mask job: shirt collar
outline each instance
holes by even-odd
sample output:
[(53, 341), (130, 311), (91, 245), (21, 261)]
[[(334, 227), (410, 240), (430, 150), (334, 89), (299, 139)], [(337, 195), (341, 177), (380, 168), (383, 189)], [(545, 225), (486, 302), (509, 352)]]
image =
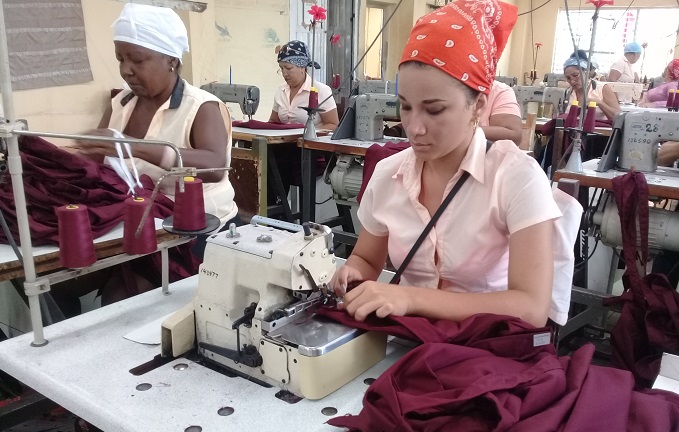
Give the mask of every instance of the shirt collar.
[[(185, 85), (184, 80), (178, 77), (172, 92), (170, 96), (168, 109), (175, 109), (179, 107), (183, 98), (183, 94)], [(132, 92), (123, 97), (120, 102), (123, 107), (132, 100), (136, 95)]]
[[(485, 179), (486, 138), (482, 129), (478, 126), (471, 143), (460, 165), (460, 169), (469, 172), (472, 177), (477, 181), (483, 184)], [(407, 154), (393, 178), (402, 177), (404, 184), (410, 184), (420, 177), (423, 163), (416, 158), (412, 149), (408, 149), (409, 154)]]

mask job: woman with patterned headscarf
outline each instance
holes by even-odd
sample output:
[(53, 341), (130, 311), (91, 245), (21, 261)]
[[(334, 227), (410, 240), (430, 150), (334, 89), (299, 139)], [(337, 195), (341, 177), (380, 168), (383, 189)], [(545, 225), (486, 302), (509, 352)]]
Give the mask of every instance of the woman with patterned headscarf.
[(638, 105), (644, 107), (666, 107), (670, 89), (677, 90), (679, 77), (679, 59), (672, 59), (664, 70), (662, 77), (664, 82), (660, 85), (649, 90), (641, 100)]
[[(498, 60), (517, 17), (516, 6), (494, 0), (455, 1), (420, 19), (412, 30), (399, 66), (399, 95), (402, 119), (411, 147), (378, 163), (363, 196), (358, 213), (363, 227), (353, 253), (332, 279), (333, 290), (341, 295), (349, 284), (362, 283), (344, 295), (344, 307), (356, 320), (363, 320), (374, 311), (379, 318), (389, 315), (413, 315), (458, 321), (478, 313), (492, 313), (519, 317), (537, 326), (543, 326), (549, 317), (558, 322), (565, 322), (568, 305), (562, 305), (560, 310), (550, 309), (554, 266), (553, 240), (554, 220), (563, 216), (553, 198), (549, 182), (534, 159), (518, 149), (512, 141), (500, 139), (487, 148), (487, 140), (478, 122), (487, 104), (487, 97), (494, 79)], [(451, 189), (466, 175), (469, 176), (406, 267), (398, 285), (375, 282), (387, 258), (398, 268)]]
[[(277, 56), (279, 67), (279, 72), (285, 80), (285, 84), (279, 87), (274, 96), (274, 103), (269, 122), (296, 123), (306, 124), (308, 113), (300, 107), (308, 107), (310, 93), (312, 89), (311, 77), (307, 73), (307, 68), (312, 67), (320, 70), (320, 65), (314, 62), (310, 58), (306, 44), (300, 41), (293, 40), (284, 45), (279, 51)], [(317, 129), (335, 130), (339, 122), (336, 104), (332, 96), (332, 91), (329, 86), (315, 79), (314, 86), (318, 93), (319, 108), (325, 110), (314, 117), (314, 123)]]

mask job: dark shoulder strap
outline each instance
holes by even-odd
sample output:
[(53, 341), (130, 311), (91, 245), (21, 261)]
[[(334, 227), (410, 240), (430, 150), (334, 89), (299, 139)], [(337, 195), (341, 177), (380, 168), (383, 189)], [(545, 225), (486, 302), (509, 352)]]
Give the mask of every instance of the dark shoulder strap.
[[(435, 225), (438, 220), (449, 204), (470, 176), (469, 172), (464, 171), (456, 183), (439, 207), (412, 247), (404, 260), (390, 281), (391, 284), (398, 283), (407, 266), (412, 259), (419, 248)], [(486, 148), (486, 154), (494, 142), (487, 141)]]

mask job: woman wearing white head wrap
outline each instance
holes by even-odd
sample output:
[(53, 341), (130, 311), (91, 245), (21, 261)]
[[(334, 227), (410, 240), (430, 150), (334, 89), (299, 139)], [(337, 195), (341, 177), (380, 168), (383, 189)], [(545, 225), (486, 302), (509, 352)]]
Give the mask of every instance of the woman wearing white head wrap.
[[(229, 166), (231, 149), (231, 118), (227, 108), (217, 97), (188, 83), (179, 76), (182, 54), (189, 51), (187, 31), (179, 16), (172, 9), (128, 3), (117, 20), (113, 23), (115, 54), (118, 61), (120, 74), (130, 88), (115, 96), (101, 119), (98, 129), (89, 133), (112, 135), (112, 128), (130, 137), (169, 141), (180, 147), (184, 165), (199, 168), (217, 168)], [(237, 207), (233, 200), (234, 191), (226, 172), (203, 174), (206, 212), (216, 215), (225, 224), (237, 216)], [(156, 146), (136, 145), (133, 149), (138, 170), (156, 180), (175, 164), (175, 154), (171, 149)], [(115, 149), (106, 143), (79, 142), (80, 154), (99, 161), (115, 154)], [(167, 178), (160, 191), (172, 198), (174, 193), (174, 178)]]

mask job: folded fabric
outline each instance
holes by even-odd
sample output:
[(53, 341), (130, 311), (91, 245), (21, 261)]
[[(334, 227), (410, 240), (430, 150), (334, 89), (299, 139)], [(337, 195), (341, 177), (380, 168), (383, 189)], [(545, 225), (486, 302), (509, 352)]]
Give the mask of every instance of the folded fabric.
[(372, 144), (367, 150), (364, 159), (364, 165), (362, 182), (357, 199), (360, 204), (360, 202), (370, 179), (378, 162), (383, 159), (397, 153), (410, 147), (409, 141), (398, 141), (392, 142), (390, 141), (383, 145), (377, 144)]
[(247, 121), (234, 121), (233, 124), (234, 127), (239, 127), (252, 129), (269, 130), (280, 130), (293, 129), (304, 128), (306, 125), (299, 123), (293, 123), (285, 124), (287, 123), (264, 122), (256, 120), (249, 120)]
[[(88, 207), (90, 221), (94, 238), (99, 237), (112, 229), (123, 220), (124, 201), (128, 198), (128, 186), (111, 167), (88, 160), (63, 150), (45, 140), (35, 137), (22, 137), (20, 141), (20, 153), (23, 166), (23, 177), (32, 241), (33, 245), (58, 245), (58, 223), (54, 208), (68, 204), (82, 204)], [(4, 215), (15, 241), (19, 242), (14, 196), (10, 176), (6, 174), (0, 178), (0, 209)], [(159, 193), (155, 199), (152, 216), (162, 218), (172, 215), (173, 201)], [(149, 176), (141, 176), (143, 189), (137, 188), (138, 196), (150, 198), (154, 185)], [(0, 229), (0, 243), (8, 243), (4, 234)]]

